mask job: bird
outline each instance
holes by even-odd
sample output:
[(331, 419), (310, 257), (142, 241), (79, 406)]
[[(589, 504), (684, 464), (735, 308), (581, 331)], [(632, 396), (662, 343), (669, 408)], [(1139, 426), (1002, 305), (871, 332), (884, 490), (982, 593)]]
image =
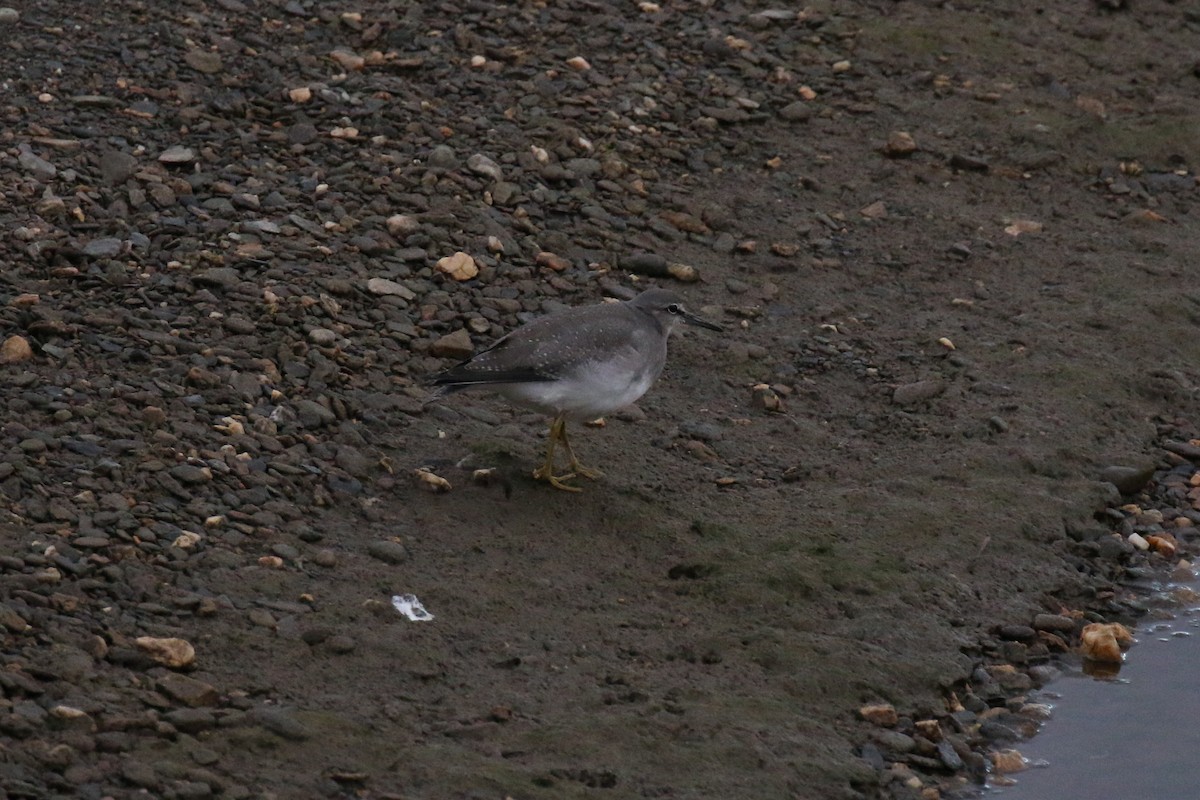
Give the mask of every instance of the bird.
[[(552, 418), (544, 463), (533, 471), (533, 479), (546, 481), (555, 488), (578, 493), (581, 488), (565, 482), (577, 476), (593, 480), (603, 474), (580, 463), (567, 438), (567, 421), (592, 420), (634, 403), (650, 389), (662, 372), (666, 361), (668, 337), (677, 325), (685, 324), (722, 332), (721, 326), (690, 313), (679, 296), (671, 290), (652, 287), (625, 301), (570, 308), (535, 319), (505, 335), (483, 351), (431, 377), (426, 383), (435, 389), (431, 401), (465, 390), (488, 390), (498, 394), (512, 404), (536, 410)], [(560, 444), (568, 458), (567, 473), (554, 474), (554, 456)]]

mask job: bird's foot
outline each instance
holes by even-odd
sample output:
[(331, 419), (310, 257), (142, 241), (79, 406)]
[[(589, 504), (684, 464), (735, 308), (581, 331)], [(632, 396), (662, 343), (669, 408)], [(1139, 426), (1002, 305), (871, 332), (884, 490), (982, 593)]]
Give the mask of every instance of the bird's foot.
[(552, 486), (558, 489), (577, 493), (583, 490), (579, 487), (573, 486), (563, 482), (575, 477), (576, 473), (572, 472), (557, 476), (553, 474), (553, 469), (551, 464), (545, 464), (532, 472), (532, 477), (536, 480), (545, 480)]
[(584, 466), (576, 460), (572, 459), (569, 465), (572, 475), (575, 475), (592, 480), (600, 479), (605, 474), (599, 470), (589, 468)]

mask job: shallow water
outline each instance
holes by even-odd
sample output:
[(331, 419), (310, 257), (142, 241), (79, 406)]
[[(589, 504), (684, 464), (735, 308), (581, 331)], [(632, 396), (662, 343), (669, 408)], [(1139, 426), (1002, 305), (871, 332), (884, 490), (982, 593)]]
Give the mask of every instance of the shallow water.
[[(991, 786), (987, 796), (1005, 800), (1094, 800), (1107, 797), (1134, 800), (1197, 800), (1200, 796), (1200, 607), (1191, 596), (1189, 604), (1172, 608), (1173, 620), (1146, 620), (1135, 632), (1136, 641), (1115, 677), (1093, 678), (1075, 667), (1031, 698), (1054, 706), (1053, 717), (1034, 738), (1017, 747), (1031, 765), (1026, 771), (1009, 776), (1016, 781), (1012, 786)], [(1178, 591), (1196, 590), (1198, 584), (1175, 585)]]

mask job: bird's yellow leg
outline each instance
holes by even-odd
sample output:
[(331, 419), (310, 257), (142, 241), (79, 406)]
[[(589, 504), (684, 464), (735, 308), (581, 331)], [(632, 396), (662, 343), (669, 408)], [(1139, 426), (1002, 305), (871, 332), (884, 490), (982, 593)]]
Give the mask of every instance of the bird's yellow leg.
[(561, 426), (560, 437), (562, 444), (568, 455), (569, 459), (569, 468), (573, 474), (590, 479), (598, 479), (604, 475), (601, 471), (586, 467), (580, 463), (573, 451), (568, 439), (566, 431), (566, 423), (564, 418)]
[[(579, 487), (575, 487), (562, 482), (565, 480), (574, 477), (575, 473), (569, 473), (562, 475), (554, 476), (554, 466), (553, 462), (556, 445), (561, 437), (566, 447), (565, 430), (565, 419), (563, 415), (559, 415), (552, 423), (549, 430), (546, 459), (542, 466), (533, 471), (532, 477), (536, 480), (545, 480), (556, 488), (567, 491), (576, 492), (582, 491)], [(568, 453), (570, 453), (569, 445), (567, 447)]]

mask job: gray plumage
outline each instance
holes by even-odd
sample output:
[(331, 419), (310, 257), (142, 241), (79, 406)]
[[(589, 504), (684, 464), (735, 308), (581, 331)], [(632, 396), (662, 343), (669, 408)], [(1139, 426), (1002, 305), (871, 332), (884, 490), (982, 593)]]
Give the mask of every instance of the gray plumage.
[(430, 379), (438, 397), (469, 389), (483, 389), (496, 392), (514, 404), (526, 406), (558, 418), (592, 419), (633, 403), (644, 394), (661, 374), (667, 356), (667, 338), (679, 322), (721, 331), (720, 327), (689, 314), (677, 294), (665, 289), (649, 289), (628, 301), (574, 308), (535, 319), (496, 341), (491, 347)]

